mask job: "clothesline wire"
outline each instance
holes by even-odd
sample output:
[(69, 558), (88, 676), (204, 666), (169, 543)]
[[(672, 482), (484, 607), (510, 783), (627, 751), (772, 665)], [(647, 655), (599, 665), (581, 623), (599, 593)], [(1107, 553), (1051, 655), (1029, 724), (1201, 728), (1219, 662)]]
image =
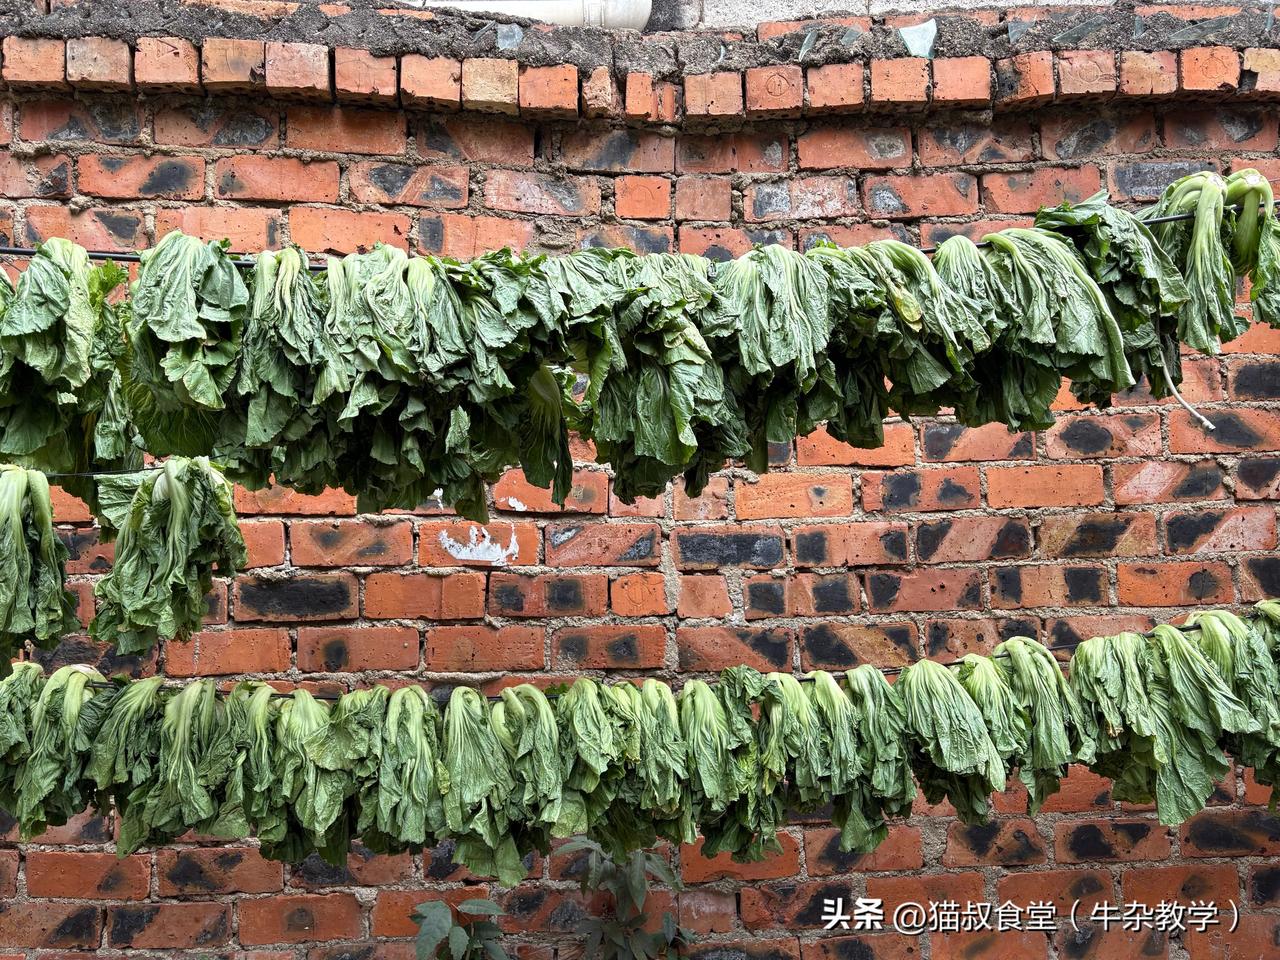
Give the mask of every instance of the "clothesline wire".
[[(1068, 652), (1074, 652), (1086, 640), (1076, 640), (1050, 646), (1046, 648), (1050, 653)], [(314, 699), (335, 702), (340, 699), (343, 693), (311, 693)], [(877, 668), (886, 675), (896, 675), (905, 670), (907, 665)], [(88, 683), (90, 687), (101, 689), (115, 689), (116, 683), (95, 681)], [(950, 668), (963, 664), (963, 658), (949, 661), (935, 661), (941, 666)], [(813, 676), (805, 674), (796, 674), (797, 681), (802, 683), (813, 682)], [(278, 691), (271, 695), (276, 698), (287, 699), (292, 697), (292, 692)], [(1253, 610), (1242, 613), (1242, 618), (1251, 619), (1257, 615)], [(503, 698), (499, 695), (493, 695), (486, 698), (489, 702), (498, 702)], [(997, 653), (992, 655), (993, 659), (1007, 658), (1009, 654)], [(1151, 638), (1155, 635), (1153, 631), (1147, 631), (1140, 634), (1145, 638)], [(549, 700), (558, 698), (559, 694), (553, 693), (546, 695)]]
[[(104, 251), (87, 251), (88, 258), (95, 260), (108, 260), (129, 263), (141, 263), (141, 254), (135, 253)], [(1157, 217), (1140, 221), (1146, 225), (1192, 220), (1197, 215), (1193, 212), (1188, 212)], [(0, 256), (29, 257), (35, 255), (37, 249), (29, 247), (0, 246)], [(255, 261), (242, 255), (238, 255), (230, 261), (234, 266), (242, 268), (254, 268)], [(308, 261), (308, 269), (312, 272), (324, 272), (327, 268), (327, 262)], [(936, 252), (937, 246), (925, 246), (918, 249), (927, 254)], [(990, 247), (989, 243), (985, 241), (976, 242), (977, 247)], [(1239, 204), (1224, 208), (1236, 212), (1240, 210)], [(1275, 178), (1267, 182), (1280, 182), (1280, 178)]]

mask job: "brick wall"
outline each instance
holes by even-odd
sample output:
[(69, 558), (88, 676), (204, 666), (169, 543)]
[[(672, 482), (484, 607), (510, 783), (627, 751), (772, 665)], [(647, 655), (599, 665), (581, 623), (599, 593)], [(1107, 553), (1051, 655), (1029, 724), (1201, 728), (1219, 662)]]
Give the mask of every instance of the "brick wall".
[[(293, 240), (312, 250), (347, 250), (377, 240), (464, 257), (505, 244), (559, 251), (594, 242), (730, 256), (761, 240), (803, 246), (822, 236), (847, 244), (890, 234), (923, 243), (1021, 221), (1041, 203), (1085, 196), (1103, 185), (1136, 204), (1188, 169), (1257, 166), (1276, 176), (1278, 62), (1269, 50), (1032, 51), (995, 63), (979, 58), (762, 66), (667, 81), (639, 71), (522, 66), (513, 60), (373, 56), (366, 51), (258, 42), (7, 38), (0, 109), (0, 232), (21, 244), (63, 234), (94, 248), (133, 248), (177, 227), (252, 250)], [(78, 638), (49, 659), (182, 677), (254, 675), (331, 690), (379, 678), (500, 685), (592, 674), (681, 678), (744, 662), (766, 669), (897, 665), (921, 656), (954, 657), (1019, 632), (1052, 644), (1172, 618), (1193, 604), (1242, 604), (1280, 591), (1275, 515), (1280, 480), (1280, 334), (1257, 329), (1213, 359), (1188, 359), (1185, 394), (1219, 425), (1213, 434), (1137, 389), (1105, 413), (1078, 410), (1064, 390), (1059, 424), (1038, 436), (936, 421), (888, 424), (883, 449), (856, 451), (818, 434), (772, 452), (778, 471), (761, 478), (729, 469), (695, 500), (679, 490), (629, 507), (611, 497), (609, 476), (582, 444), (573, 495), (563, 511), (513, 473), (494, 488), (494, 521), (483, 531), (428, 505), (412, 513), (360, 518), (346, 494), (237, 493), (253, 568), (214, 595), (207, 631), (148, 660), (117, 659)], [(1179, 830), (1160, 827), (1150, 810), (1112, 803), (1107, 783), (1079, 770), (1033, 822), (1012, 790), (992, 827), (967, 828), (925, 805), (872, 856), (843, 856), (820, 817), (789, 828), (782, 856), (748, 867), (671, 850), (690, 886), (673, 906), (704, 938), (698, 957), (762, 960), (997, 957), (1231, 957), (1273, 957), (1280, 924), (1280, 822), (1264, 810), (1265, 792), (1242, 776), (1223, 783), (1209, 810)], [(0, 950), (5, 958), (175, 950), (267, 960), (411, 957), (409, 909), (427, 897), (488, 889), (449, 863), (449, 850), (390, 858), (356, 854), (347, 870), (265, 863), (252, 846), (187, 843), (116, 860), (110, 822), (83, 818), (26, 846), (0, 842)], [(1142, 933), (821, 936), (822, 899), (863, 894), (901, 900), (1235, 899), (1246, 907), (1240, 933), (1173, 937)], [(505, 900), (509, 927), (529, 960), (549, 960), (593, 899), (582, 900), (555, 856)], [(81, 504), (59, 500), (87, 618), (91, 583), (112, 562)]]

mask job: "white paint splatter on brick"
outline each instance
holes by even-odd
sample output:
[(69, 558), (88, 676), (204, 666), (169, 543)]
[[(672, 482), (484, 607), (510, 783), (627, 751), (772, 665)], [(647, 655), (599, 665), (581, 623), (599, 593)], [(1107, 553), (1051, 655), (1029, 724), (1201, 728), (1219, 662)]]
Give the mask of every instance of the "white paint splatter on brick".
[(484, 527), (472, 526), (469, 531), (468, 542), (464, 544), (454, 539), (444, 530), (439, 533), (438, 540), (442, 548), (456, 560), (467, 562), (489, 562), (496, 566), (504, 566), (518, 555), (519, 549), (515, 528), (513, 523), (510, 527), (511, 536), (509, 543), (505, 545), (493, 539), (489, 531)]

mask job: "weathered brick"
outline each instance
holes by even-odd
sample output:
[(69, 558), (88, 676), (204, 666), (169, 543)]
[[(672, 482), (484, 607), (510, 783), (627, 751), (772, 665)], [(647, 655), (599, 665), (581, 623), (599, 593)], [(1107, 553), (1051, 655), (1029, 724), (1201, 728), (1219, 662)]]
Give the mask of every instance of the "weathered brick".
[(600, 208), (600, 188), (593, 179), (572, 179), (557, 175), (498, 170), (490, 172), (486, 178), (484, 196), (488, 208), (532, 214), (546, 214), (570, 216), (581, 216), (598, 212)]
[(150, 881), (150, 858), (145, 855), (135, 855), (122, 859), (111, 853), (96, 853), (77, 851), (33, 850), (26, 854), (26, 877), (28, 894), (33, 897), (46, 898), (120, 900), (140, 900), (148, 897)]
[(630, 573), (614, 579), (610, 585), (610, 606), (614, 613), (623, 616), (639, 616), (662, 615), (670, 613), (671, 609), (665, 595), (665, 579), (661, 573)]
[(955, 216), (977, 213), (979, 201), (979, 192), (977, 179), (967, 173), (948, 173), (929, 176), (908, 175), (866, 178), (864, 185), (864, 202), (870, 214), (891, 219), (903, 219), (924, 216)]
[(686, 883), (700, 883), (724, 879), (750, 881), (785, 878), (797, 874), (799, 870), (799, 848), (794, 838), (784, 833), (777, 837), (782, 850), (754, 863), (739, 864), (733, 862), (727, 853), (709, 857), (701, 855), (702, 841), (681, 847), (681, 876)]
[(459, 109), (461, 102), (461, 86), (462, 66), (459, 61), (443, 57), (430, 58), (416, 54), (405, 54), (400, 60), (400, 96), (404, 105), (436, 109)]
[[(1223, 499), (1226, 495), (1222, 481), (1224, 476), (1217, 463), (1211, 460), (1188, 462), (1161, 460), (1149, 460), (1138, 463), (1119, 463), (1112, 467), (1113, 493), (1116, 504), (1143, 504), (1160, 502)], [(1238, 483), (1237, 496), (1241, 495)]]
[(70, 902), (24, 903), (20, 909), (12, 909), (9, 904), (0, 913), (0, 939), (11, 948), (35, 947), (59, 949), (83, 949), (96, 950), (99, 945), (102, 927), (102, 913), (97, 906)]
[(901, 667), (919, 658), (918, 633), (914, 623), (895, 623), (868, 625), (828, 622), (806, 625), (801, 629), (799, 639), (802, 668), (808, 670), (817, 669), (844, 670), (862, 663), (868, 663), (878, 667)]
[(981, 606), (983, 578), (977, 570), (959, 568), (947, 568), (904, 573), (885, 571), (873, 571), (866, 574), (866, 586), (871, 610), (875, 612), (930, 611), (957, 609), (977, 609)]
[(988, 502), (992, 507), (1077, 506), (1101, 504), (1105, 497), (1101, 466), (1078, 464), (1068, 465), (1016, 467), (987, 467)]
[(844, 112), (860, 108), (864, 101), (863, 82), (863, 65), (859, 63), (846, 64), (830, 64), (808, 68), (806, 72), (808, 107), (811, 112), (829, 113)]
[(3, 39), (0, 74), (9, 86), (18, 89), (26, 87), (65, 88), (66, 44), (65, 40), (49, 38), (8, 36)]
[(200, 52), (189, 40), (173, 37), (138, 37), (133, 61), (134, 81), (139, 88), (152, 92), (176, 92), (189, 93), (198, 92), (200, 88)]
[(976, 517), (960, 517), (923, 522), (915, 525), (916, 558), (923, 563), (942, 563), (1016, 559), (1030, 557), (1033, 548), (1031, 530), (1024, 519), (993, 515)]
[(1240, 77), (1240, 55), (1231, 47), (1215, 46), (1211, 47), (1196, 47), (1184, 49), (1179, 53), (1181, 84), (1183, 90), (1204, 93), (1229, 93), (1238, 86)]
[(603, 615), (606, 609), (607, 580), (603, 574), (570, 575), (531, 575), (495, 572), (489, 577), (488, 608), (492, 615), (519, 618), (529, 618)]
[(283, 872), (281, 863), (266, 860), (255, 847), (216, 847), (212, 848), (167, 848), (156, 851), (156, 870), (159, 894), (164, 897), (197, 896), (226, 893), (268, 893), (282, 890)]
[(1048, 51), (1035, 51), (996, 61), (996, 102), (1007, 107), (1034, 107), (1053, 99), (1055, 90), (1053, 61), (1053, 54)]
[(1177, 89), (1177, 54), (1172, 51), (1120, 51), (1119, 93), (1126, 96), (1140, 97), (1159, 96), (1171, 94)]
[(404, 115), (398, 112), (333, 106), (298, 106), (288, 110), (288, 131), (286, 135), (286, 146), (319, 151), (331, 151), (339, 144), (346, 153), (389, 155), (399, 156), (405, 153), (407, 136)]
[(745, 101), (746, 111), (749, 116), (797, 116), (803, 103), (804, 83), (802, 69), (799, 65), (779, 64), (775, 65), (748, 68), (745, 75)]
[(406, 519), (377, 524), (362, 520), (297, 520), (290, 524), (291, 557), (296, 566), (340, 567), (351, 566), (399, 566), (412, 558), (412, 522)]
[(723, 116), (738, 115), (744, 112), (743, 78), (741, 73), (728, 71), (705, 74), (686, 74), (683, 78), (685, 111), (691, 117)]
[(924, 104), (928, 100), (929, 84), (929, 62), (926, 58), (909, 57), (896, 59), (873, 59), (870, 66), (871, 84), (871, 100), (873, 104), (891, 106), (907, 106)]
[(239, 578), (235, 584), (237, 618), (245, 620), (273, 621), (339, 619), (354, 615), (357, 604), (356, 581), (347, 573), (300, 576), (283, 579), (256, 577)]
[(541, 627), (512, 626), (497, 628), (485, 625), (441, 626), (428, 629), (426, 639), (426, 666), (428, 670), (454, 672), (472, 672), (498, 670), (542, 669), (544, 665), (543, 632)]
[(984, 865), (995, 865), (1006, 867), (1043, 863), (1047, 860), (1045, 844), (1033, 821), (1028, 819), (1006, 819), (985, 824), (969, 825), (957, 822), (950, 825), (942, 865), (949, 867)]
[(552, 117), (573, 117), (577, 115), (579, 97), (577, 68), (570, 63), (544, 67), (524, 66), (519, 68), (518, 91), (520, 112)]
[(193, 200), (203, 198), (205, 162), (198, 157), (125, 157), (94, 154), (80, 158), (78, 180), (81, 192), (92, 195), (111, 198), (153, 198)]
[(275, 97), (294, 97), (304, 99), (329, 99), (331, 95), (330, 84), (329, 48), (324, 44), (290, 43), (267, 41), (265, 49), (265, 81), (268, 92)]
[(717, 671), (738, 664), (748, 664), (762, 671), (790, 670), (791, 653), (795, 639), (793, 630), (777, 627), (738, 627), (718, 626), (690, 627), (677, 628), (676, 639), (680, 669), (686, 671)]
[(515, 60), (488, 58), (472, 58), (463, 61), (461, 69), (461, 101), (465, 108), (479, 111), (514, 115), (519, 112), (519, 78), (518, 65)]
[(419, 525), (419, 545), (420, 563), (425, 566), (489, 566), (528, 565), (538, 560), (538, 530), (533, 523), (502, 521), (482, 525), (467, 521), (444, 520)]
[(216, 162), (214, 180), (216, 194), (219, 198), (241, 200), (290, 201), (303, 200), (330, 202), (338, 199), (339, 166), (331, 161), (317, 161), (309, 162), (289, 157), (264, 157), (243, 155), (220, 159)]
[[(190, 642), (169, 645), (166, 652), (166, 672), (173, 676), (202, 676), (268, 672), (273, 673), (288, 671), (290, 660), (290, 643), (288, 633), (283, 629), (235, 629), (218, 631), (208, 630), (197, 633)], [(254, 610), (237, 610), (237, 619), (247, 621), (254, 619)], [(264, 614), (259, 619), (272, 619)]]
[[(218, 947), (228, 942), (231, 932), (231, 912), (228, 904), (199, 902), (158, 904), (143, 904), (108, 908), (106, 916), (108, 946), (117, 949), (145, 949), (203, 948)], [(241, 942), (256, 942), (245, 938), (244, 913), (241, 914)], [(244, 901), (255, 906), (273, 901)]]
[(656, 566), (660, 558), (662, 537), (660, 528), (655, 524), (572, 524), (563, 523), (547, 525), (545, 532), (547, 562), (554, 566), (604, 565), (611, 566)]
[(1087, 557), (1136, 556), (1152, 555), (1159, 552), (1156, 539), (1155, 517), (1149, 513), (1135, 513), (1106, 512), (1061, 514), (1043, 517), (1037, 538), (1043, 555), (1064, 559)]
[(614, 180), (615, 198), (615, 211), (620, 218), (661, 220), (670, 217), (671, 189), (670, 180), (654, 176), (626, 175)]
[(1115, 53), (1110, 50), (1065, 50), (1057, 54), (1058, 94), (1062, 98), (1086, 96), (1096, 100), (1099, 95), (1115, 94), (1118, 81)]
[(1103, 567), (1090, 565), (1003, 566), (990, 572), (992, 606), (1003, 608), (1102, 605), (1108, 602), (1108, 574)]
[(905, 127), (851, 128), (840, 126), (822, 126), (813, 128), (796, 138), (800, 169), (830, 169), (846, 167), (864, 170), (886, 169), (910, 166), (912, 158), (911, 131)]
[(1122, 604), (1138, 606), (1168, 606), (1228, 603), (1234, 599), (1230, 568), (1226, 564), (1218, 562), (1205, 562), (1179, 561), (1162, 563), (1121, 563), (1117, 569), (1118, 598)]
[(1202, 509), (1166, 513), (1164, 517), (1166, 550), (1171, 554), (1250, 551), (1273, 549), (1276, 544), (1275, 511), (1268, 508), (1245, 507), (1231, 510)]
[(314, 207), (292, 207), (288, 216), (292, 241), (305, 249), (319, 253), (350, 253), (369, 250), (379, 243), (405, 248), (411, 231), (411, 221), (407, 216), (397, 213), (385, 213)]
[(227, 93), (240, 92), (250, 92), (265, 85), (266, 77), (265, 63), (266, 57), (266, 46), (264, 41), (206, 37), (201, 44), (201, 79), (206, 91)]
[(666, 646), (666, 629), (660, 624), (638, 624), (634, 625), (603, 625), (562, 628), (552, 635), (552, 659), (555, 666), (568, 670), (601, 669), (651, 669), (663, 666)]
[(360, 906), (355, 897), (345, 892), (325, 895), (308, 894), (257, 899), (243, 899), (238, 903), (240, 943), (246, 945), (351, 939), (361, 935), (362, 921)]
[(335, 626), (331, 627), (305, 627), (298, 630), (298, 668), (307, 672), (359, 672), (369, 670), (414, 670), (418, 664), (418, 632), (415, 628), (386, 626), (364, 627)]
[(485, 578), (482, 573), (431, 574), (373, 573), (366, 578), (364, 593), (364, 615), (373, 619), (426, 619), (437, 620), (478, 619), (484, 615)]
[(433, 165), (426, 166), (375, 161), (360, 161), (350, 166), (348, 175), (352, 196), (361, 203), (402, 204), (438, 209), (459, 208), (467, 206), (469, 192), (469, 170), (464, 166)]
[(104, 91), (130, 90), (133, 77), (131, 48), (124, 41), (105, 37), (82, 37), (68, 39), (66, 43), (66, 79), (76, 89)]
[(374, 103), (394, 103), (397, 97), (397, 64), (395, 56), (377, 56), (362, 48), (338, 46), (334, 48), (334, 91), (338, 100)]

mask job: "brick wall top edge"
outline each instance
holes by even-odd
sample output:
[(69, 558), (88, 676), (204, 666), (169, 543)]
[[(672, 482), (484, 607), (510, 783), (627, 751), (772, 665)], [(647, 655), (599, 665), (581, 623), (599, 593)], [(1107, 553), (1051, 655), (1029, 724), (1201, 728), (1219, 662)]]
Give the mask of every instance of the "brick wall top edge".
[[(517, 18), (392, 9), (375, 0), (322, 3), (287, 0), (136, 0), (126, 5), (90, 0), (42, 0), (52, 8), (44, 14), (28, 0), (0, 0), (0, 36), (56, 38), (109, 37), (135, 45), (140, 37), (179, 37), (198, 45), (213, 37), (324, 44), (333, 48), (358, 48), (379, 56), (412, 54), (461, 60), (484, 57), (514, 59), (527, 66), (572, 65), (585, 72), (604, 65), (618, 73), (641, 72), (663, 79), (716, 71), (742, 71), (754, 66), (790, 63), (806, 67), (828, 63), (900, 58), (908, 55), (896, 28), (922, 21), (928, 14), (837, 17), (761, 24), (743, 31), (651, 33), (551, 26)], [(939, 31), (931, 54), (938, 58), (981, 56), (994, 61), (1038, 50), (1158, 51), (1207, 46), (1280, 48), (1280, 30), (1271, 29), (1266, 6), (1248, 2), (1234, 5), (1140, 4), (1130, 8), (1033, 6), (935, 14)]]

